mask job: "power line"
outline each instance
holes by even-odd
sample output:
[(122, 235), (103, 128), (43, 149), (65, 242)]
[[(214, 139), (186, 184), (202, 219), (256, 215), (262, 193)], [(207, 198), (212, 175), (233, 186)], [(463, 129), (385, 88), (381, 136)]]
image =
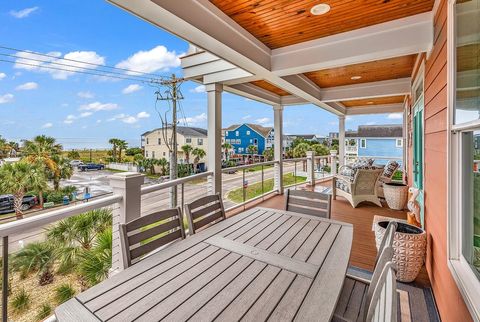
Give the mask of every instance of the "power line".
[[(31, 58), (27, 58), (19, 57), (15, 55), (0, 53), (0, 56), (4, 56), (16, 58), (17, 58), (23, 61), (19, 62), (17, 59), (16, 64), (23, 64), (25, 60), (26, 61), (31, 61), (45, 63), (49, 65), (56, 65), (74, 68), (83, 70), (87, 70), (99, 72), (104, 72), (109, 75), (111, 74), (116, 75), (129, 76), (124, 73), (117, 72), (113, 71), (105, 71), (100, 69), (90, 68), (73, 65), (56, 62), (47, 61), (38, 59)], [(140, 79), (144, 81), (146, 80), (150, 81), (152, 79), (151, 77), (139, 76), (129, 75), (132, 77), (138, 78), (140, 81)], [(33, 64), (34, 66), (43, 67), (49, 67), (44, 65), (39, 65)], [(69, 70), (67, 71), (74, 72), (76, 71), (75, 70)]]
[[(89, 62), (82, 61), (68, 58), (57, 57), (57, 56), (41, 53), (27, 50), (18, 49), (11, 47), (4, 46), (0, 45), (0, 48), (3, 49), (25, 53), (38, 55), (41, 56), (57, 59), (85, 64), (94, 66), (107, 68), (112, 69), (121, 70), (127, 72), (135, 73), (145, 75), (150, 75), (153, 77), (158, 78), (162, 78), (167, 76), (164, 75), (160, 75), (156, 74), (137, 71), (123, 68), (97, 64)], [(23, 58), (24, 57), (15, 56), (22, 60)]]

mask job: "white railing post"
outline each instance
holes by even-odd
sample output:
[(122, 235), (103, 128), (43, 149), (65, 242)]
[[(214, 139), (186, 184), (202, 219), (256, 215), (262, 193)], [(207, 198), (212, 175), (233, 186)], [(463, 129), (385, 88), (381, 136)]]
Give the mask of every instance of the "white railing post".
[(340, 167), (341, 166), (345, 164), (345, 119), (346, 119), (345, 115), (340, 115), (339, 118), (339, 144), (338, 151), (339, 149), (338, 155)]
[(278, 192), (279, 194), (283, 194), (283, 112), (284, 106), (280, 105), (273, 106), (274, 114), (274, 159), (276, 162), (274, 166), (274, 186), (273, 190)]
[(310, 186), (314, 187), (315, 185), (315, 152), (313, 151), (308, 151), (306, 152), (307, 162), (307, 182), (308, 182)]
[(336, 150), (332, 150), (330, 151), (331, 169), (331, 175), (336, 175), (337, 173), (337, 152)]
[(213, 175), (209, 175), (208, 177), (207, 175), (207, 195), (211, 195), (215, 194), (214, 184), (213, 179), (214, 181), (214, 177)]
[(142, 174), (131, 172), (126, 172), (124, 173), (118, 173), (110, 176), (110, 185), (115, 195), (121, 195), (122, 199), (114, 209), (113, 214), (112, 232), (113, 236), (112, 249), (112, 265), (110, 274), (114, 274), (126, 268), (126, 263), (123, 255), (119, 227), (120, 223), (126, 223), (141, 216), (141, 186), (144, 182), (144, 175)]

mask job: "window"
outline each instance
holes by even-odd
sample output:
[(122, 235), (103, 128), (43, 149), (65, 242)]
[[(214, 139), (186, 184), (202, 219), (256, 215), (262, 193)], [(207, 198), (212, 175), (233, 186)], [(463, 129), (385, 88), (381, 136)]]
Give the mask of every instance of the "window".
[(150, 139), (146, 138), (146, 144), (149, 144), (149, 140)]
[(166, 156), (166, 152), (163, 152), (163, 156), (165, 157)]
[(189, 137), (186, 137), (185, 142), (187, 143), (191, 143), (192, 141), (193, 140)]
[(394, 140), (396, 141), (396, 147), (398, 148), (403, 147), (403, 139), (398, 139)]
[(235, 134), (238, 138), (239, 135), (239, 131), (236, 131)]
[(367, 147), (366, 140), (367, 139), (360, 139), (360, 148), (365, 148)]
[(246, 132), (247, 135), (250, 135), (250, 131), (248, 129)]
[(256, 145), (258, 144), (258, 140), (256, 139), (255, 138), (253, 142), (255, 146)]
[(236, 139), (236, 144), (241, 144), (241, 139)]
[(253, 143), (253, 139), (250, 139), (250, 143)]
[(197, 144), (199, 145), (203, 145), (203, 139), (202, 138), (198, 138), (197, 140)]
[[(149, 156), (148, 150), (146, 150), (145, 153), (145, 157), (148, 158)], [(147, 138), (147, 140), (148, 140), (148, 139)]]
[(158, 145), (161, 145), (161, 138), (158, 138)]
[(225, 131), (225, 136), (228, 136), (228, 131)]
[(155, 157), (155, 151), (152, 151), (152, 159), (156, 158)]
[(448, 42), (448, 55), (455, 58), (448, 61), (449, 109), (453, 117), (450, 125), (452, 129), (450, 136), (449, 157), (450, 172), (449, 177), (448, 244), (449, 266), (465, 300), (469, 307), (477, 309), (471, 309), (474, 319), (480, 319), (480, 252), (480, 101), (480, 52), (472, 49), (480, 46), (480, 25), (472, 22), (480, 20), (480, 0), (451, 2), (448, 9), (449, 26), (455, 37)]

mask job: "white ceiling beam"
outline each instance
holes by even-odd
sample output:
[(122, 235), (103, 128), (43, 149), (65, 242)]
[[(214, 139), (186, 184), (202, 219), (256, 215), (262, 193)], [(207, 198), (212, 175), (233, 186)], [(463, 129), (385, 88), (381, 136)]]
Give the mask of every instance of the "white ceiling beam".
[(263, 89), (257, 86), (250, 84), (246, 83), (244, 84), (240, 84), (228, 86), (224, 86), (224, 90), (228, 92), (242, 96), (256, 101), (271, 105), (277, 105), (281, 104), (281, 97), (269, 91)]
[(404, 104), (402, 103), (395, 103), (397, 104), (392, 104), (372, 105), (362, 106), (350, 107), (346, 108), (346, 115), (353, 115), (374, 114), (397, 113), (403, 112)]
[(271, 72), (271, 50), (244, 29), (207, 0), (184, 0), (180, 1), (164, 0), (107, 0), (113, 4), (155, 25), (164, 29), (228, 62), (232, 62), (238, 67), (251, 73), (292, 94), (300, 97), (311, 103), (323, 108), (337, 115), (341, 115), (341, 112), (322, 102), (318, 97), (306, 92)]
[(239, 68), (236, 67), (231, 69), (222, 71), (216, 73), (204, 75), (203, 79), (203, 83), (205, 84), (222, 83), (226, 81), (229, 81), (239, 79), (245, 79), (246, 77), (250, 77), (253, 75), (252, 74)]
[(285, 96), (281, 96), (281, 105), (287, 106), (290, 105), (297, 105), (308, 104), (308, 101), (305, 100), (294, 95), (289, 95)]
[(406, 95), (410, 93), (410, 78), (403, 78), (401, 79), (389, 80), (352, 85), (340, 86), (328, 88), (323, 88), (321, 91), (321, 100), (324, 102), (332, 102), (353, 100), (369, 98), (394, 96), (399, 95)]
[(433, 44), (433, 28), (431, 12), (420, 14), (355, 30), (272, 50), (271, 65), (271, 71), (279, 76), (290, 75), (360, 63), (418, 53), (427, 51)]
[(186, 68), (183, 69), (184, 77), (188, 79), (193, 78), (204, 75), (216, 73), (236, 68), (237, 67), (232, 64), (222, 59), (218, 59), (218, 60)]

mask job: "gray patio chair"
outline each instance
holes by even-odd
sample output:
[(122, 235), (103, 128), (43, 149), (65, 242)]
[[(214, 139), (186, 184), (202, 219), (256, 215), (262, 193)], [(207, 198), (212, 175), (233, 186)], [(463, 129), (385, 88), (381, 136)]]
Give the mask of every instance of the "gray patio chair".
[(285, 208), (287, 211), (291, 211), (324, 218), (331, 218), (331, 195), (323, 193), (310, 191), (300, 190), (292, 190), (288, 189), (285, 194)]
[(187, 216), (189, 227), (189, 234), (193, 234), (199, 229), (225, 219), (226, 217), (223, 203), (220, 194), (216, 194), (214, 195), (210, 195), (199, 199), (189, 204), (185, 204), (185, 211)]
[(122, 249), (124, 256), (124, 264), (128, 267), (142, 259), (146, 255), (159, 248), (169, 244), (177, 240), (185, 238), (185, 232), (183, 224), (181, 208), (175, 208), (161, 211), (141, 217), (125, 224), (120, 224), (120, 233), (122, 240)]
[(372, 321), (395, 322), (397, 321), (397, 294), (395, 270), (393, 262), (388, 262), (385, 266), (373, 292), (369, 305), (365, 321)]
[(376, 266), (373, 273), (371, 281), (369, 283), (362, 279), (357, 279), (353, 277), (346, 277), (342, 291), (334, 315), (333, 321), (365, 321), (366, 316), (375, 290), (380, 279), (385, 266), (392, 261), (393, 255), (393, 248), (390, 246), (386, 246), (382, 251), (380, 255)]

